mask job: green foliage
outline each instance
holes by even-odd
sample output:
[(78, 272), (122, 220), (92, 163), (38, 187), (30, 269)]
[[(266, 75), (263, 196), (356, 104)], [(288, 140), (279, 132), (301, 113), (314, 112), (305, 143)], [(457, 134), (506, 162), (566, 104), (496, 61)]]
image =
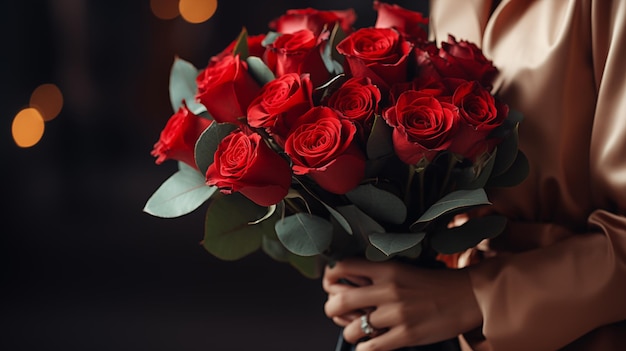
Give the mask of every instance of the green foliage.
[(405, 221), (407, 214), (407, 209), (402, 199), (391, 193), (378, 188), (371, 184), (367, 184), (359, 186), (346, 194), (347, 198), (364, 212), (373, 218), (379, 221), (395, 224), (401, 224)]
[(205, 185), (205, 177), (195, 169), (179, 161), (179, 170), (171, 176), (163, 183), (159, 187), (148, 200), (144, 207), (143, 211), (157, 217), (168, 218), (178, 217), (189, 213), (193, 211), (201, 205), (213, 195), (217, 188)]
[(214, 163), (214, 155), (222, 139), (224, 138), (233, 131), (237, 129), (237, 125), (226, 123), (218, 123), (214, 122), (203, 132), (197, 141), (195, 146), (194, 155), (199, 170), (205, 174), (210, 165)]
[(262, 237), (269, 232), (273, 232), (273, 227), (279, 217), (276, 212), (267, 219), (256, 224), (257, 220), (266, 216), (268, 209), (257, 205), (239, 193), (235, 193), (218, 197), (212, 200), (205, 217), (205, 232), (203, 245), (207, 251), (219, 258), (225, 260), (237, 260), (261, 248)]
[(303, 212), (299, 212), (286, 217), (278, 221), (275, 226), (276, 233), (279, 239), (286, 248), (293, 253), (300, 256), (312, 256), (322, 254), (329, 246), (332, 240), (333, 232), (333, 228), (331, 222), (323, 218)]
[(507, 221), (506, 217), (493, 215), (495, 216), (489, 216), (474, 218), (471, 219), (461, 226), (434, 232), (430, 237), (430, 243), (433, 249), (440, 253), (449, 254), (460, 252), (475, 246), (481, 241), (488, 238), (492, 238), (500, 234), (505, 228)]
[(174, 112), (178, 111), (183, 102), (184, 101), (190, 111), (197, 115), (200, 115), (207, 111), (204, 106), (196, 101), (195, 97), (197, 89), (196, 77), (198, 76), (199, 72), (192, 64), (180, 58), (176, 57), (173, 64), (170, 72), (169, 91), (170, 101)]

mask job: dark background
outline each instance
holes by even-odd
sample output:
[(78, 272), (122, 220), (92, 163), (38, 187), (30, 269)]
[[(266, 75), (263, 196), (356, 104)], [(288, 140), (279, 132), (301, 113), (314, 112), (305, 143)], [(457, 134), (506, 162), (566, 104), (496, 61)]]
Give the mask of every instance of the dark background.
[[(216, 260), (199, 243), (203, 235), (204, 208), (181, 218), (160, 219), (141, 212), (146, 200), (176, 168), (175, 161), (156, 166), (149, 152), (171, 113), (167, 87), (170, 67), (176, 54), (200, 68), (236, 37), (244, 25), (252, 35), (267, 32), (267, 23), (290, 8), (355, 9), (358, 15), (357, 27), (373, 25), (375, 17), (371, 1), (252, 1), (220, 0), (214, 17), (201, 24), (188, 24), (182, 19), (160, 20), (151, 13), (149, 1), (28, 0), (0, 2), (0, 171), (2, 214), (0, 228), (0, 350), (25, 350), (333, 350), (339, 329), (323, 315), (325, 297), (320, 280), (305, 279), (294, 269), (259, 252), (234, 263)], [(28, 105), (31, 92), (44, 82), (58, 85), (64, 96), (64, 106), (58, 118), (46, 123), (45, 135), (36, 146), (24, 149), (15, 145), (11, 136), (11, 122), (17, 112)], [(426, 0), (396, 1), (408, 9), (423, 10)]]

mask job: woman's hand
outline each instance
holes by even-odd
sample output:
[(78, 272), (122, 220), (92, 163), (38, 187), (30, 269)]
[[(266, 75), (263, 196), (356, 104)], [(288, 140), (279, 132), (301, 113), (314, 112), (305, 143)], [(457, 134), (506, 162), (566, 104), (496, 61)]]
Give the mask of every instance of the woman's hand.
[[(358, 351), (374, 350), (387, 351), (404, 347), (429, 344), (449, 339), (480, 326), (482, 322), (482, 316), (472, 290), (468, 273), (464, 270), (453, 270), (443, 269), (437, 270), (423, 269), (396, 262), (372, 262), (362, 259), (346, 259), (336, 264), (333, 268), (326, 267), (322, 285), (329, 296), (325, 306), (326, 315), (343, 328), (345, 341), (355, 344), (366, 336), (361, 329), (361, 315), (368, 313), (371, 326), (376, 330), (369, 340), (359, 343), (357, 347)], [(344, 284), (343, 279), (351, 281), (354, 285)]]

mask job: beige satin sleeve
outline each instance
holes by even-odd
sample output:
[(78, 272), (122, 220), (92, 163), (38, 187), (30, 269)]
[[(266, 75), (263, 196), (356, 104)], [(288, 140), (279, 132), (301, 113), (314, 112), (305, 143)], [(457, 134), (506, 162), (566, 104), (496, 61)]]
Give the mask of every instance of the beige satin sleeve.
[[(431, 26), (436, 38), (445, 38), (448, 32), (480, 42), (487, 54), (502, 71), (498, 86), (504, 98), (527, 116), (520, 130), (521, 147), (530, 159), (531, 175), (521, 186), (496, 192), (493, 199), (497, 209), (512, 219), (507, 235), (491, 243), (491, 252), (497, 256), (468, 268), (476, 297), (484, 317), (482, 331), (487, 341), (479, 349), (512, 351), (521, 350), (557, 350), (568, 346), (567, 350), (614, 350), (626, 348), (626, 325), (602, 327), (626, 319), (626, 138), (626, 1), (588, 0), (503, 0), (486, 24), (479, 21), (490, 1), (473, 0), (464, 4), (451, 0), (433, 1)], [(599, 341), (587, 342), (583, 336), (598, 328), (606, 329), (604, 345), (621, 345), (620, 348), (599, 348)], [(449, 20), (447, 12), (456, 12), (459, 7), (464, 7), (462, 13), (474, 18), (464, 24)]]

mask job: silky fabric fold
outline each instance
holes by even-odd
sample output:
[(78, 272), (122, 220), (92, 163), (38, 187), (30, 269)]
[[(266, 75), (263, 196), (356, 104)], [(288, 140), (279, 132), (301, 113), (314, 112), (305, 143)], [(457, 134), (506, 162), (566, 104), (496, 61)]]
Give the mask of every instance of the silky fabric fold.
[(525, 118), (519, 128), (520, 148), (529, 159), (530, 175), (520, 186), (489, 191), (493, 211), (507, 216), (511, 222), (503, 235), (473, 249), (473, 256), (482, 258), (479, 263), (468, 267), (473, 287), (484, 321), (480, 330), (461, 337), (465, 350), (620, 350), (626, 348), (626, 251), (626, 84), (626, 0), (504, 0), (496, 4), (489, 0), (430, 0), (430, 38), (443, 42), (450, 33), (460, 40), (468, 40), (477, 43), (500, 71), (493, 88), (512, 108), (521, 111)]

